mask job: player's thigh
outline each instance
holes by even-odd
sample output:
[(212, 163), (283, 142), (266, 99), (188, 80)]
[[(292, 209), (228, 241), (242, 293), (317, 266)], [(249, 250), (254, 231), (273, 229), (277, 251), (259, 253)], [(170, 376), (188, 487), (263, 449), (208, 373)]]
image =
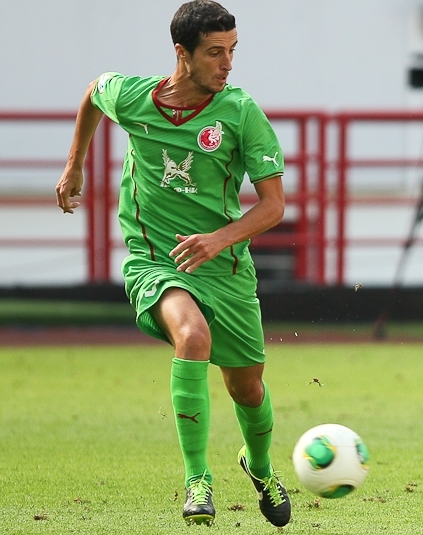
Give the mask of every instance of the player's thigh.
[(184, 358), (192, 360), (206, 360), (210, 358), (211, 337), (207, 322), (196, 301), (190, 293), (184, 289), (176, 287), (166, 288), (157, 302), (151, 307), (150, 312), (152, 316), (162, 331), (164, 332), (175, 348), (175, 353), (178, 358)]
[(263, 329), (261, 321), (261, 315), (260, 304), (255, 292), (255, 280), (250, 273), (242, 272), (234, 276), (218, 279), (213, 289), (213, 309), (215, 317), (210, 326), (213, 342), (211, 357), (211, 361), (218, 366), (239, 368), (252, 366), (263, 363), (265, 359), (265, 350)]

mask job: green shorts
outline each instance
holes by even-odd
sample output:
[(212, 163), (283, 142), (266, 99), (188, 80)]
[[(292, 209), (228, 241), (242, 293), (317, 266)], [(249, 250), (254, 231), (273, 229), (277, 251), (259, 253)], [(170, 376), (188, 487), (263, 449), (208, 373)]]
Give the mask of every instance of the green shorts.
[(125, 259), (122, 267), (126, 291), (130, 301), (136, 312), (136, 321), (140, 330), (153, 337), (169, 342), (169, 340), (156, 323), (149, 310), (159, 299), (162, 293), (169, 287), (178, 287), (187, 290), (196, 300), (210, 327), (212, 342), (210, 361), (217, 366), (238, 367), (251, 366), (265, 361), (264, 337), (262, 328), (260, 304), (256, 294), (257, 281), (254, 266), (234, 275), (216, 277), (191, 275), (176, 271), (174, 265), (157, 265), (153, 262), (146, 262), (135, 255), (131, 255)]

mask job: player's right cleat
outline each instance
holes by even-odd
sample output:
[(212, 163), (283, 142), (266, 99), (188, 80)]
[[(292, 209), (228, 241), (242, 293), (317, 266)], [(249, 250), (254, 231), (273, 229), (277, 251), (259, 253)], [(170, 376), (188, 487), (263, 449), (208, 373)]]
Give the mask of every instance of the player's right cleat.
[(212, 525), (215, 517), (215, 511), (212, 499), (212, 487), (205, 481), (203, 476), (202, 478), (191, 483), (186, 490), (186, 501), (183, 510), (183, 517), (188, 524), (206, 524), (210, 526)]
[(262, 479), (256, 478), (251, 472), (248, 467), (245, 454), (246, 450), (245, 444), (238, 453), (238, 462), (246, 473), (250, 476), (256, 490), (258, 497), (259, 506), (260, 510), (267, 520), (275, 526), (280, 527), (285, 526), (289, 522), (291, 514), (291, 507), (289, 498), (287, 494), (286, 490), (277, 477), (272, 467), (270, 477)]

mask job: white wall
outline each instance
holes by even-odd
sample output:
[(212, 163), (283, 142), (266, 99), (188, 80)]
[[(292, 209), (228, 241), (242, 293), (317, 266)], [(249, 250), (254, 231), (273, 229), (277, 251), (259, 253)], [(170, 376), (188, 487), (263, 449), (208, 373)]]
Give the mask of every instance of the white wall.
[[(336, 111), (343, 109), (420, 109), (423, 102), (423, 90), (411, 90), (407, 85), (407, 71), (414, 52), (423, 52), (423, 0), (222, 0), (223, 4), (236, 15), (239, 39), (230, 83), (244, 87), (265, 108), (319, 108)], [(38, 110), (75, 111), (88, 82), (105, 70), (114, 70), (129, 74), (171, 74), (175, 62), (169, 31), (170, 20), (182, 0), (10, 0), (0, 0), (0, 110)], [(19, 255), (12, 250), (0, 251), (0, 285), (51, 282), (79, 282), (83, 276), (80, 251), (63, 263), (61, 250), (34, 262), (33, 266), (23, 266)], [(66, 157), (72, 129), (56, 132), (44, 126), (35, 148), (19, 142), (20, 132), (12, 136), (10, 128), (0, 128), (0, 158), (13, 157), (16, 151), (31, 152), (47, 145), (59, 158)], [(365, 252), (348, 255), (347, 278), (349, 284), (359, 279), (368, 284), (389, 284), (400, 252), (397, 248), (389, 254), (381, 270), (375, 268), (375, 259)], [(0, 174), (0, 189), (22, 191), (32, 180), (38, 188), (54, 190), (56, 177), (46, 175), (39, 178)], [(398, 134), (395, 145), (409, 155), (422, 150), (421, 133), (405, 131)], [(408, 284), (423, 283), (422, 256), (419, 251), (411, 256)], [(365, 234), (369, 216), (350, 213), (351, 234)], [(417, 173), (409, 173), (401, 182), (407, 194), (418, 186)], [(406, 235), (413, 213), (403, 210), (397, 217)], [(81, 233), (81, 223), (67, 218), (65, 233)], [(8, 213), (0, 207), (0, 236), (7, 226)], [(63, 221), (52, 219), (53, 226), (63, 227)], [(28, 226), (28, 220), (21, 214), (22, 226)], [(116, 262), (116, 277), (119, 278), (119, 258)], [(39, 225), (49, 225), (43, 219)], [(54, 219), (62, 215), (54, 212)], [(392, 228), (399, 228), (395, 220)]]
[[(227, 0), (223, 4), (237, 17), (239, 40), (231, 82), (244, 87), (265, 107), (323, 107), (328, 109), (375, 107), (402, 107), (409, 104), (410, 96), (404, 80), (412, 49), (422, 45), (416, 15), (423, 2), (418, 0)], [(3, 81), (0, 92), (0, 109), (74, 109), (89, 81), (105, 70), (115, 70), (129, 74), (170, 73), (175, 63), (169, 32), (169, 22), (181, 0), (40, 0), (3, 0), (0, 4), (0, 69)]]

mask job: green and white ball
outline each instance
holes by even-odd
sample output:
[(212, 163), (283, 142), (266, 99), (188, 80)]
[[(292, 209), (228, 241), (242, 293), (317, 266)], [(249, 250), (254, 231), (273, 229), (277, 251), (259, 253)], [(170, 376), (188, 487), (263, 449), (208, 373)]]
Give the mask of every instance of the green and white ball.
[(369, 454), (366, 446), (359, 435), (351, 429), (339, 424), (322, 424), (306, 431), (300, 438), (295, 446), (293, 454), (293, 462), (295, 471), (302, 484), (313, 493), (324, 498), (341, 498), (359, 487), (364, 481), (368, 473), (369, 465)]

